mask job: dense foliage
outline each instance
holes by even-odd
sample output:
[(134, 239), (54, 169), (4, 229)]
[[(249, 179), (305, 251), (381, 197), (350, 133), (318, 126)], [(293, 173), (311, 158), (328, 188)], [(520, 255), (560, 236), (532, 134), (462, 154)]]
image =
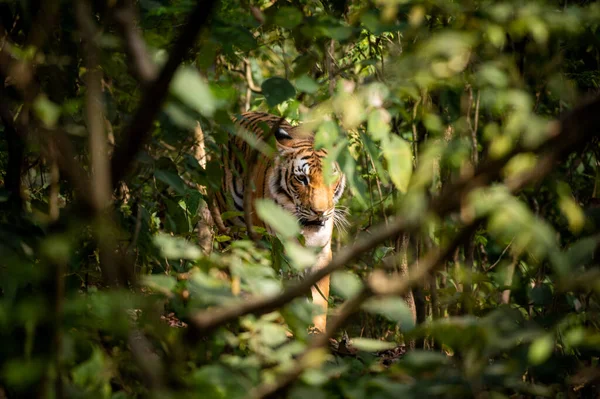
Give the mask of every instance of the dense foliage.
[[(436, 0), (415, 1), (309, 0), (278, 1), (103, 0), (29, 0), (0, 2), (0, 119), (0, 180), (0, 398), (267, 397), (315, 398), (530, 397), (596, 397), (600, 391), (600, 271), (598, 263), (600, 105), (596, 96), (600, 82), (600, 5), (590, 1)], [(233, 131), (230, 115), (249, 110), (264, 110), (312, 128), (317, 148), (327, 148), (330, 161), (338, 161), (349, 183), (340, 208), (348, 222), (335, 231), (330, 324), (326, 335), (311, 335), (310, 325), (315, 309), (299, 285), (315, 254), (296, 242), (297, 220), (267, 201), (257, 205), (257, 214), (279, 233), (273, 236), (256, 227), (254, 236), (241, 227), (226, 231), (214, 225), (210, 203), (223, 178), (221, 148)], [(225, 211), (223, 219), (239, 214)]]

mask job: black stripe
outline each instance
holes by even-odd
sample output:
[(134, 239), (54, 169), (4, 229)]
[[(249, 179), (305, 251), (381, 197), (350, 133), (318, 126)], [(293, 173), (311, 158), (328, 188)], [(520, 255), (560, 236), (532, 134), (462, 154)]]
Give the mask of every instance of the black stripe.
[(292, 196), (287, 192), (285, 188), (278, 183), (276, 187), (276, 191), (277, 193), (285, 196), (293, 203), (294, 201)]
[(236, 209), (236, 210), (240, 211), (244, 211), (243, 206), (240, 207), (234, 199), (233, 203), (234, 201), (234, 205)]

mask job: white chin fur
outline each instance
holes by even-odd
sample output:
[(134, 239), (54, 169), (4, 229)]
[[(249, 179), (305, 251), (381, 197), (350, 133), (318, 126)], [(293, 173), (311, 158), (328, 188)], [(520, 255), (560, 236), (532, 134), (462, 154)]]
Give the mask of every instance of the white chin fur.
[(306, 246), (323, 247), (330, 241), (333, 229), (333, 218), (331, 218), (326, 221), (324, 226), (303, 226), (302, 230), (302, 234), (304, 237)]

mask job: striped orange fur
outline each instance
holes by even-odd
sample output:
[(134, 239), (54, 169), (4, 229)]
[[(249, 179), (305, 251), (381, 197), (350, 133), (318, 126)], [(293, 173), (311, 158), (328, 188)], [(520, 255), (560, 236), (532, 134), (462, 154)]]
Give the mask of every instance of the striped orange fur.
[[(332, 258), (331, 243), (336, 207), (345, 187), (345, 178), (337, 164), (332, 165), (331, 179), (325, 179), (323, 167), (323, 161), (328, 151), (321, 149), (315, 151), (313, 134), (304, 133), (300, 127), (294, 126), (277, 116), (260, 112), (247, 112), (233, 119), (239, 128), (238, 135), (232, 136), (223, 155), (223, 159), (225, 176), (221, 192), (216, 195), (217, 204), (221, 212), (229, 210), (244, 211), (244, 193), (246, 162), (253, 159), (252, 153), (256, 147), (248, 144), (255, 140), (260, 151), (252, 170), (252, 181), (253, 187), (251, 203), (260, 198), (270, 199), (297, 217), (301, 226), (306, 245), (321, 248), (313, 269), (324, 267)], [(326, 325), (327, 299), (329, 295), (329, 277), (325, 277), (312, 290), (313, 302), (321, 306), (325, 312), (314, 320), (315, 327), (321, 331), (325, 331)], [(269, 147), (261, 140), (268, 134), (275, 134), (277, 149), (274, 154), (269, 154)], [(252, 209), (252, 225), (267, 227), (256, 217), (256, 212)]]

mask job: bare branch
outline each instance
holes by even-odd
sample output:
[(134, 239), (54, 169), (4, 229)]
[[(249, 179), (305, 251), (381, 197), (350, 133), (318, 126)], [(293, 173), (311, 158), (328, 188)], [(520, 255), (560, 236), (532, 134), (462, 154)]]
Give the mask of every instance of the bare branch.
[(116, 149), (112, 161), (112, 182), (114, 186), (124, 178), (139, 151), (150, 135), (154, 120), (158, 114), (167, 95), (170, 83), (177, 69), (193, 46), (200, 31), (205, 25), (217, 0), (205, 0), (199, 2), (189, 16), (188, 21), (180, 33), (165, 65), (157, 78), (144, 91), (141, 102), (126, 132), (123, 142)]
[(414, 264), (408, 269), (413, 272), (408, 276), (398, 277), (392, 280), (395, 284), (390, 284), (390, 276), (382, 270), (372, 274), (368, 282), (358, 294), (344, 303), (330, 324), (325, 334), (315, 337), (308, 349), (301, 355), (291, 370), (280, 377), (275, 383), (262, 385), (257, 388), (252, 397), (257, 399), (276, 398), (295, 381), (308, 366), (307, 360), (315, 351), (322, 350), (327, 347), (329, 340), (338, 329), (342, 327), (349, 317), (357, 311), (366, 300), (376, 295), (392, 295), (401, 297), (408, 293), (412, 287), (424, 282), (424, 278), (436, 267), (442, 264), (451, 257), (456, 248), (465, 243), (480, 223), (481, 219), (477, 219), (465, 226), (449, 245), (442, 251), (432, 251), (425, 257), (417, 262), (419, 267)]
[[(247, 314), (261, 315), (277, 309), (309, 291), (311, 286), (329, 274), (345, 266), (361, 254), (376, 247), (390, 237), (395, 237), (400, 233), (417, 228), (419, 221), (398, 216), (386, 226), (381, 224), (375, 228), (370, 236), (358, 240), (338, 253), (327, 266), (314, 272), (302, 281), (293, 285), (278, 295), (269, 297), (248, 298), (242, 303), (210, 309), (190, 316), (190, 330), (201, 335), (206, 334), (216, 328)], [(549, 130), (551, 138), (536, 150), (543, 154), (536, 168), (504, 182), (510, 190), (515, 191), (530, 183), (540, 179), (550, 172), (555, 162), (586, 142), (588, 131), (598, 135), (600, 123), (600, 95), (592, 100), (582, 105), (563, 117), (561, 121), (551, 125)], [(488, 160), (479, 166), (474, 176), (465, 176), (456, 182), (447, 186), (439, 196), (432, 201), (428, 209), (439, 216), (444, 217), (458, 210), (466, 195), (474, 189), (486, 185), (498, 178), (504, 165), (516, 154), (520, 153), (523, 148), (518, 146), (513, 151), (500, 158)], [(427, 271), (427, 267), (419, 266), (421, 273)], [(419, 279), (425, 278), (428, 274), (422, 274)], [(405, 288), (399, 287), (394, 292)]]
[(77, 21), (82, 37), (86, 55), (86, 65), (87, 69), (85, 78), (86, 86), (86, 114), (89, 136), (89, 147), (91, 163), (92, 197), (94, 207), (98, 211), (102, 211), (112, 202), (112, 186), (110, 180), (107, 139), (104, 129), (104, 110), (102, 92), (102, 73), (99, 67), (99, 49), (97, 45), (98, 32), (91, 16), (92, 12), (90, 3), (85, 0), (78, 0), (74, 2)]
[(137, 25), (137, 14), (131, 0), (124, 0), (121, 5), (114, 9), (113, 16), (118, 25), (125, 42), (126, 50), (128, 57), (130, 70), (133, 76), (141, 83), (145, 85), (154, 81), (158, 75), (158, 68), (149, 55), (146, 46), (146, 44)]

